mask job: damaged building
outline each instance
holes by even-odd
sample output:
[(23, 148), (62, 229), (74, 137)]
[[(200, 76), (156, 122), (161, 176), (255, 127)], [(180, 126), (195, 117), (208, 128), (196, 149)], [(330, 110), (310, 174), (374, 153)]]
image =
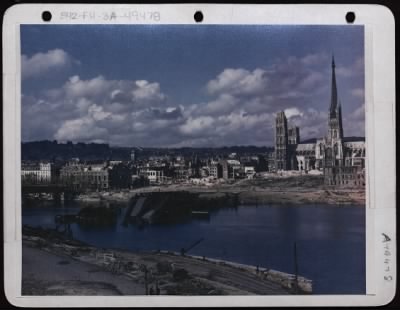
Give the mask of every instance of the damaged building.
[(338, 99), (335, 71), (335, 62), (332, 58), (332, 72), (331, 99), (328, 117), (328, 129), (325, 137), (317, 139), (310, 139), (304, 142), (300, 141), (300, 128), (288, 125), (287, 119), (283, 110), (277, 113), (276, 120), (274, 161), (275, 171), (288, 170), (298, 170), (306, 173), (311, 170), (318, 170), (323, 172), (325, 184), (335, 186), (361, 187), (365, 185), (365, 138), (344, 137), (341, 105)]

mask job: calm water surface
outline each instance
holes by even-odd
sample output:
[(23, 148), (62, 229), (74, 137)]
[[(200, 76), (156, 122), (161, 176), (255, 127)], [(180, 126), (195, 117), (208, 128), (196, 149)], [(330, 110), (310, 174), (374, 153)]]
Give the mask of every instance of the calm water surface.
[[(71, 226), (74, 238), (99, 247), (128, 249), (137, 251), (158, 249), (178, 251), (183, 247), (185, 248), (201, 238), (205, 240), (188, 252), (190, 254), (223, 259), (246, 264), (257, 265), (294, 274), (294, 242), (297, 244), (299, 274), (313, 280), (314, 294), (365, 294), (365, 208), (361, 206), (347, 206), (335, 207), (327, 205), (315, 205), (287, 206), (277, 205), (249, 206), (240, 206), (236, 209), (221, 209), (211, 214), (210, 220), (193, 220), (186, 223), (171, 225), (152, 225), (140, 229), (134, 225), (122, 226), (123, 210), (116, 226), (104, 228), (84, 227), (77, 224)], [(50, 202), (44, 202), (35, 206), (22, 206), (23, 224), (53, 228), (55, 227), (54, 218), (55, 214), (75, 214), (86, 203), (74, 202), (65, 205), (57, 206)]]

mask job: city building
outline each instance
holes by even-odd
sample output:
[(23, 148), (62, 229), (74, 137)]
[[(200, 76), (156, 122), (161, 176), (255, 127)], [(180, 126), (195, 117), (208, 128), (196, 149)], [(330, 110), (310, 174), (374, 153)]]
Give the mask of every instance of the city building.
[(204, 166), (200, 168), (200, 177), (203, 178), (208, 177), (209, 175), (209, 167), (205, 166)]
[(38, 162), (22, 162), (21, 169), (21, 176), (22, 182), (33, 183), (31, 184), (42, 183), (50, 183), (52, 179), (52, 167), (51, 163)]
[(212, 161), (209, 166), (209, 176), (215, 178), (213, 179), (217, 179), (222, 178), (223, 173), (222, 170), (222, 165), (217, 162), (214, 162)]
[(108, 168), (104, 165), (90, 165), (73, 162), (68, 163), (68, 164), (61, 168), (60, 173), (60, 178), (62, 182), (70, 186), (80, 190), (84, 190), (88, 189), (93, 190), (107, 190), (109, 187), (109, 173)]
[(275, 147), (274, 158), (269, 157), (269, 162), (274, 161), (274, 171), (285, 170), (297, 170), (305, 172), (312, 170), (322, 170), (324, 175), (325, 184), (337, 186), (365, 186), (365, 138), (344, 137), (341, 105), (338, 99), (338, 94), (336, 82), (335, 67), (334, 59), (332, 59), (331, 98), (329, 113), (327, 136), (317, 139), (312, 139), (305, 143), (301, 143), (300, 138), (300, 129), (297, 127), (288, 127), (288, 123), (284, 111), (278, 112), (276, 118)]
[(254, 177), (255, 173), (256, 173), (255, 168), (254, 166), (245, 166), (244, 169), (244, 173), (246, 177), (246, 178), (251, 179)]
[(228, 159), (226, 160), (221, 160), (220, 165), (221, 163), (222, 169), (222, 178), (226, 180), (242, 178), (244, 177), (244, 170), (241, 165), (240, 161), (233, 159)]
[(277, 114), (276, 118), (275, 151), (275, 165), (277, 170), (296, 170), (297, 166), (296, 157), (295, 158), (297, 144), (300, 143), (300, 132), (298, 127), (292, 127), (288, 128), (287, 117), (286, 119), (285, 113), (282, 111)]
[(149, 170), (145, 170), (141, 171), (141, 174), (145, 176), (149, 181), (150, 184), (160, 184), (165, 182), (165, 180), (164, 171), (161, 169), (147, 169)]
[(136, 153), (134, 149), (131, 150), (130, 158), (132, 162), (135, 162), (136, 158)]

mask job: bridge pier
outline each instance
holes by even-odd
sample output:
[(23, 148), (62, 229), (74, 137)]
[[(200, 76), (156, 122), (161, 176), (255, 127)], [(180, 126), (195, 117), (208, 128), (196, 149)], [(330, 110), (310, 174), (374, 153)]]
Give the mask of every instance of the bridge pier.
[(64, 200), (67, 201), (73, 200), (76, 196), (76, 193), (72, 191), (67, 191), (69, 190), (63, 192)]
[(22, 198), (27, 200), (30, 194), (38, 194), (40, 200), (42, 199), (45, 193), (51, 194), (52, 199), (58, 202), (65, 200), (73, 200), (79, 193), (77, 191), (67, 187), (65, 185), (55, 184), (22, 184)]
[(59, 192), (54, 192), (53, 194), (52, 192), (52, 197), (55, 202), (61, 202), (61, 193)]

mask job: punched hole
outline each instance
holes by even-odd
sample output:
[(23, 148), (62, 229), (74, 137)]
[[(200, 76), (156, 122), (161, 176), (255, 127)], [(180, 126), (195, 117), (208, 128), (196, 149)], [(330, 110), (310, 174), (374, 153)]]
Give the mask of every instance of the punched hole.
[(346, 19), (347, 23), (354, 23), (356, 17), (354, 12), (348, 12), (346, 15)]
[(200, 22), (202, 22), (204, 17), (202, 12), (200, 11), (196, 11), (194, 15), (194, 20), (199, 23)]
[(52, 16), (52, 15), (49, 11), (45, 11), (43, 12), (42, 13), (42, 20), (46, 22), (49, 22), (51, 20)]

